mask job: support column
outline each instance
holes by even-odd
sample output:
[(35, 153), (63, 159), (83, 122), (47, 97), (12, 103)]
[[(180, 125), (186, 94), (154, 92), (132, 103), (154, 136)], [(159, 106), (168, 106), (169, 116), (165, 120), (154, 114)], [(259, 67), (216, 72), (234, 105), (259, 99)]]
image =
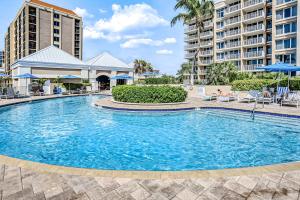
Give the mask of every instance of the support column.
[(113, 71), (111, 72), (110, 83), (110, 87), (111, 89), (115, 86), (117, 85), (117, 80), (111, 78), (117, 75), (117, 71)]

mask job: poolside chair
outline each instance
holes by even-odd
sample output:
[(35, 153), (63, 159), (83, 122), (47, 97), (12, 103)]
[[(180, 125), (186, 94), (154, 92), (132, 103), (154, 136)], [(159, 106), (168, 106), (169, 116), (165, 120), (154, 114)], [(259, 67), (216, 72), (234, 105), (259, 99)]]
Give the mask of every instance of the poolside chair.
[(217, 100), (217, 94), (207, 95), (205, 93), (205, 88), (204, 86), (200, 86), (198, 90), (199, 95), (203, 101), (210, 101)]
[(255, 102), (259, 94), (259, 91), (253, 90), (252, 90), (248, 92), (246, 96), (242, 97), (239, 96), (238, 98), (238, 102), (243, 103), (248, 103)]
[(235, 101), (237, 98), (235, 96), (231, 95), (227, 96), (219, 96), (218, 100), (221, 102), (228, 102)]
[(274, 102), (274, 98), (272, 97), (271, 93), (267, 91), (263, 91), (261, 94), (260, 92), (257, 99), (257, 103), (261, 103), (266, 104), (264, 103), (270, 104)]
[(299, 93), (289, 93), (286, 99), (283, 99), (281, 102), (281, 106), (285, 105), (288, 106), (296, 106), (298, 109), (300, 102), (300, 97)]
[(275, 101), (279, 103), (281, 101), (285, 99), (285, 97), (287, 97), (289, 93), (289, 88), (287, 87), (278, 87), (277, 89), (277, 93), (275, 97)]

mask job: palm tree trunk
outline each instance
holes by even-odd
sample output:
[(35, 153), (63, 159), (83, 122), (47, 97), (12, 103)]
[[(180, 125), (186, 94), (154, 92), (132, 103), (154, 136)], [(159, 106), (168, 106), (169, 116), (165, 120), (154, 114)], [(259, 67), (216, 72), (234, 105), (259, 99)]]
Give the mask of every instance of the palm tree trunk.
[[(196, 53), (195, 51), (193, 66), (191, 77), (191, 84), (194, 85), (194, 77), (195, 69), (198, 68), (197, 59), (198, 55), (200, 51), (200, 27), (196, 28), (198, 29), (198, 47)], [(198, 79), (200, 78), (199, 76)]]

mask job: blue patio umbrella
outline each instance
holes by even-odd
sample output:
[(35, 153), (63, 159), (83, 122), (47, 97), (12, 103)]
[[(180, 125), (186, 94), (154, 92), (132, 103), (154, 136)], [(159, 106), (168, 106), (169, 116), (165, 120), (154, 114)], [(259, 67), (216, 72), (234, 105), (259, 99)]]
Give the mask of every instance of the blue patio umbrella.
[(141, 75), (146, 76), (155, 76), (159, 75), (159, 73), (155, 72), (146, 72)]
[(1, 74), (0, 72), (0, 78), (5, 78), (10, 76), (6, 74)]
[[(64, 76), (60, 76), (60, 78), (65, 79), (80, 79), (80, 77), (72, 75), (66, 75)], [(70, 92), (70, 82), (69, 84), (69, 94)]]
[(122, 75), (118, 75), (111, 78), (111, 79), (116, 80), (123, 80), (121, 79), (125, 80), (129, 80), (134, 78), (133, 77), (126, 74)]
[(261, 67), (257, 67), (257, 69), (264, 70), (270, 72), (280, 72), (278, 73), (283, 72), (288, 73), (288, 87), (289, 89), (289, 85), (291, 72), (295, 72), (300, 71), (300, 67), (291, 65), (292, 64), (289, 64), (281, 62), (279, 62), (275, 63), (276, 64)]
[(27, 78), (28, 79), (38, 79), (38, 77), (33, 75), (29, 73), (25, 73), (25, 74), (18, 75), (13, 78), (17, 78), (24, 79), (26, 80), (26, 96), (28, 92)]

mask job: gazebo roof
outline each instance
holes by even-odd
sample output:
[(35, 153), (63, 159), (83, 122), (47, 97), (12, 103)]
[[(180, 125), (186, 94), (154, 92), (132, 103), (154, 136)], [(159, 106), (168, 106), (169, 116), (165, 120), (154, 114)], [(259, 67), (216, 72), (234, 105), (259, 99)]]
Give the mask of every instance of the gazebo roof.
[(127, 69), (132, 69), (131, 67), (124, 62), (117, 58), (106, 52), (103, 53), (91, 59), (86, 62), (87, 65), (100, 67), (107, 68), (112, 68), (110, 67), (124, 69), (129, 70)]

